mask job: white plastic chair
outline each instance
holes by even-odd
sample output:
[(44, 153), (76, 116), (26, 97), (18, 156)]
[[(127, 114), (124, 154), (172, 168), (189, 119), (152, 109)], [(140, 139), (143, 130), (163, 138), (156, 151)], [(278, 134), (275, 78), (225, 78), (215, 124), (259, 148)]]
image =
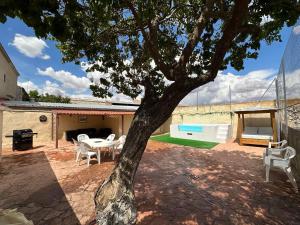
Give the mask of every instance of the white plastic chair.
[(279, 142), (269, 142), (268, 148), (273, 148), (273, 146), (277, 146), (274, 148), (280, 148), (281, 149), (285, 147), (286, 147), (287, 143), (287, 140), (283, 140)]
[[(266, 148), (263, 154), (263, 164), (265, 161), (265, 156), (268, 155), (280, 156), (283, 157), (283, 152), (282, 154), (284, 147), (288, 146), (287, 145), (287, 141), (285, 140), (283, 140), (279, 142), (269, 142), (268, 147), (269, 148)], [(274, 146), (276, 147), (273, 147)]]
[(126, 139), (126, 135), (121, 135), (123, 136), (120, 136), (118, 140), (114, 143), (113, 150), (113, 161), (115, 158), (115, 152), (116, 150), (120, 152), (121, 152), (125, 143)]
[(266, 182), (269, 182), (269, 176), (271, 167), (272, 168), (279, 168), (283, 170), (287, 175), (294, 188), (296, 193), (298, 193), (298, 189), (297, 184), (292, 172), (291, 167), (291, 160), (296, 156), (296, 152), (295, 149), (289, 146), (284, 148), (283, 147), (282, 151), (285, 151), (284, 157), (279, 157), (271, 154), (267, 154), (265, 157), (264, 161), (266, 168)]
[(112, 152), (113, 157), (114, 159), (114, 155), (113, 151), (114, 153), (113, 146), (114, 146), (113, 142), (115, 138), (115, 134), (111, 134), (104, 140), (107, 142), (111, 142), (111, 143), (110, 147), (107, 147), (108, 153), (111, 152)]
[(89, 138), (89, 136), (85, 134), (79, 134), (77, 137), (77, 141), (80, 142), (84, 140), (90, 139)]
[(76, 140), (72, 138), (73, 143), (74, 145), (74, 149), (76, 162), (77, 162), (80, 154), (80, 148), (79, 144)]
[(100, 157), (97, 153), (93, 151), (88, 151), (91, 150), (91, 147), (87, 144), (83, 142), (81, 142), (79, 143), (80, 149), (80, 153), (79, 164), (80, 166), (80, 162), (82, 158), (82, 157), (86, 157), (87, 159), (87, 163), (88, 167), (90, 164), (90, 160), (92, 156), (96, 156), (99, 163), (100, 161)]
[(104, 140), (107, 141), (112, 142), (115, 138), (115, 134), (111, 134)]

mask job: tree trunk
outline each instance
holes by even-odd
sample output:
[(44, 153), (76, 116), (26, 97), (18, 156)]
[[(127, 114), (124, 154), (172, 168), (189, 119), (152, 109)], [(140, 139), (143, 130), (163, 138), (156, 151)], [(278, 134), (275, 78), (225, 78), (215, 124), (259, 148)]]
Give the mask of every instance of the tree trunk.
[(136, 221), (137, 211), (134, 200), (134, 196), (133, 183), (135, 174), (149, 138), (158, 125), (150, 123), (151, 119), (155, 117), (159, 117), (159, 114), (150, 116), (146, 109), (143, 109), (136, 113), (127, 136), (126, 141), (121, 154), (119, 162), (111, 175), (99, 188), (96, 193), (94, 198), (96, 207), (96, 220), (98, 225), (113, 225), (111, 224), (126, 225), (135, 224)]
[(158, 101), (152, 99), (145, 94), (145, 97), (141, 105), (136, 112), (132, 122), (118, 163), (110, 177), (106, 180), (103, 183), (96, 192), (94, 200), (96, 207), (96, 220), (98, 225), (130, 225), (136, 223), (137, 210), (135, 205), (133, 185), (136, 171), (145, 149), (148, 140), (152, 133), (168, 119), (175, 108), (184, 96), (197, 86), (194, 84), (188, 88), (180, 84), (176, 84), (174, 83), (165, 96)]

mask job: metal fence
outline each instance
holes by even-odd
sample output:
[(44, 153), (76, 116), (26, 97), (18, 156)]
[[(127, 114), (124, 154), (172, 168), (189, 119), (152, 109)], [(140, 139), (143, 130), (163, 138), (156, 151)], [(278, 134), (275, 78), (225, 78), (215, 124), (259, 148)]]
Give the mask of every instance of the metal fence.
[(288, 138), (289, 128), (296, 129), (300, 129), (300, 21), (298, 21), (297, 25), (293, 28), (282, 58), (280, 68), (277, 77), (276, 87), (277, 97), (277, 102), (279, 110), (279, 122), (281, 130), (282, 138)]

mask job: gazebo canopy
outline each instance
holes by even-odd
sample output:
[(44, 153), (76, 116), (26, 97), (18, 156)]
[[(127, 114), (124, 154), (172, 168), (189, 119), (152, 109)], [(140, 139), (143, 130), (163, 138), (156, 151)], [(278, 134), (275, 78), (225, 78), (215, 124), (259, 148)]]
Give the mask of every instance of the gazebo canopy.
[(279, 110), (276, 108), (260, 108), (255, 107), (251, 108), (248, 108), (236, 110), (235, 109), (234, 113), (239, 114), (252, 114), (269, 113), (276, 112)]
[[(251, 108), (247, 108), (233, 111), (238, 115), (238, 120), (237, 137), (239, 141), (240, 144), (245, 144), (264, 145), (268, 145), (269, 141), (277, 141), (277, 131), (275, 117), (275, 113), (279, 110), (276, 108), (260, 108), (255, 107)], [(249, 129), (252, 129), (251, 134), (247, 134), (247, 132), (245, 129), (245, 114), (264, 114), (262, 113), (266, 113), (270, 114), (270, 119), (272, 131), (272, 133), (271, 137), (265, 135), (265, 132), (266, 128), (264, 127), (259, 128), (258, 126), (256, 133), (255, 130), (253, 133), (254, 127)], [(264, 130), (264, 133), (260, 133), (261, 130)]]

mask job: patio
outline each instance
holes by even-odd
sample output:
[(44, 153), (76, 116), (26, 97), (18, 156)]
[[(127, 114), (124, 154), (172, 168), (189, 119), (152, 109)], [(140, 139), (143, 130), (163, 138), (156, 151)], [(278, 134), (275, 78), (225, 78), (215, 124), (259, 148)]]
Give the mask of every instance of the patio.
[[(261, 159), (262, 148), (244, 146), (240, 146), (236, 143), (222, 144), (218, 145), (211, 150), (203, 150), (164, 143), (150, 141), (139, 168), (135, 185), (137, 205), (139, 210), (138, 224), (238, 224), (300, 224), (300, 197), (294, 193), (286, 175), (280, 172), (272, 171), (271, 176), (272, 183), (264, 183), (264, 172)], [(104, 156), (100, 165), (94, 160), (89, 168), (82, 162), (80, 166), (76, 165), (74, 159), (73, 146), (65, 143), (60, 144), (59, 150), (54, 150), (53, 143), (45, 146), (38, 146), (33, 150), (22, 152), (5, 151), (0, 167), (0, 177), (1, 181), (0, 190), (0, 209), (17, 208), (36, 224), (54, 224), (89, 224), (94, 218), (93, 194), (98, 184), (109, 175), (114, 166), (111, 156)]]

